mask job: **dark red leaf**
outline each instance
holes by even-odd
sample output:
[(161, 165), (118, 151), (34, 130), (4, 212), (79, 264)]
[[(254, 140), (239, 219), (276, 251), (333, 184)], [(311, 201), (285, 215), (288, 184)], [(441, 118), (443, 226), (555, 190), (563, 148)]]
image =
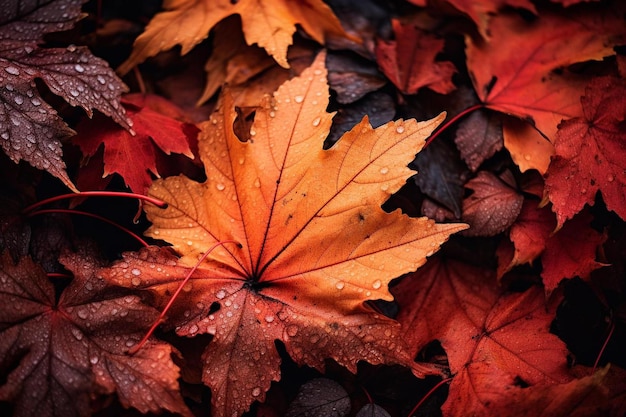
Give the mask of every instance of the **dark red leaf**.
[(465, 120), (459, 123), (455, 138), (455, 142), (461, 154), (461, 156), (471, 170), (475, 172), (484, 161), (493, 155), (503, 147), (502, 123), (501, 116), (485, 110), (472, 112)]
[(140, 303), (138, 296), (118, 295), (107, 290), (102, 279), (98, 278), (96, 264), (92, 258), (74, 254), (66, 256), (62, 259), (68, 269), (74, 272), (75, 277), (56, 302), (55, 290), (43, 269), (25, 257), (16, 265), (5, 252), (0, 260), (0, 304), (11, 307), (0, 310), (0, 369), (8, 374), (0, 387), (0, 400), (14, 402), (14, 416), (83, 416), (91, 414), (90, 401), (95, 394), (117, 392), (123, 406), (136, 408), (142, 412), (155, 412), (164, 409), (183, 414), (189, 414), (178, 391), (178, 368), (170, 358), (172, 349), (168, 344), (152, 341), (134, 356), (127, 355), (128, 349), (138, 342), (145, 330), (156, 316), (156, 311)]
[(377, 61), (382, 70), (390, 79), (399, 90), (406, 94), (415, 94), (420, 88), (425, 87), (442, 94), (447, 94), (456, 88), (451, 79), (456, 70), (455, 65), (448, 61), (436, 61), (436, 57), (442, 50), (444, 46), (444, 41), (412, 25), (403, 25), (397, 20), (392, 21), (395, 41), (378, 41), (376, 51)]
[(61, 139), (70, 136), (74, 133), (58, 115), (55, 110), (42, 99), (35, 85), (35, 79), (42, 79), (53, 93), (62, 97), (73, 106), (81, 106), (90, 117), (95, 108), (129, 130), (130, 125), (119, 103), (120, 95), (127, 88), (103, 60), (94, 56), (84, 47), (51, 48), (41, 49), (39, 45), (43, 43), (43, 35), (50, 32), (70, 29), (81, 16), (80, 8), (84, 0), (57, 0), (42, 2), (26, 3), (16, 0), (3, 5), (3, 14), (0, 19), (0, 136), (3, 150), (15, 162), (25, 160), (35, 167), (49, 172), (63, 181), (69, 188), (76, 189), (65, 172), (65, 164), (61, 158)]
[(472, 195), (463, 200), (463, 212), (462, 219), (470, 224), (470, 228), (463, 233), (469, 236), (492, 236), (502, 232), (511, 226), (519, 214), (522, 207), (523, 197), (512, 188), (499, 178), (487, 171), (480, 171), (476, 177), (467, 183), (466, 187), (474, 191)]

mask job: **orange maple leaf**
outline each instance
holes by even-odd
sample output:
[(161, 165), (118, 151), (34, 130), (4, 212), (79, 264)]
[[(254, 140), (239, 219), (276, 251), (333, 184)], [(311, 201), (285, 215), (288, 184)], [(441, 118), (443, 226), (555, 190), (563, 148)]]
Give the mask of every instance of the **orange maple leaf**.
[(535, 169), (544, 174), (550, 162), (550, 157), (554, 152), (552, 144), (556, 136), (557, 126), (562, 120), (582, 116), (580, 97), (584, 92), (586, 82), (585, 78), (567, 71), (560, 74), (554, 71), (572, 64), (590, 60), (598, 60), (615, 53), (613, 47), (626, 37), (626, 30), (620, 13), (616, 10), (602, 10), (598, 12), (587, 12), (583, 15), (577, 11), (559, 14), (544, 12), (534, 23), (528, 23), (516, 14), (499, 14), (491, 19), (489, 29), (493, 37), (488, 41), (467, 37), (467, 64), (476, 92), (483, 103), (489, 108), (531, 121), (534, 126), (519, 126), (519, 122), (504, 123), (504, 141), (514, 160), (521, 170)]
[(182, 54), (185, 54), (207, 37), (210, 30), (220, 21), (228, 16), (236, 14), (240, 16), (245, 39), (249, 45), (256, 44), (263, 48), (283, 67), (289, 67), (286, 57), (287, 51), (292, 42), (292, 36), (298, 23), (316, 42), (323, 43), (327, 35), (348, 37), (337, 18), (329, 7), (321, 0), (304, 0), (295, 2), (287, 0), (242, 0), (235, 2), (228, 0), (166, 0), (163, 6), (167, 11), (158, 14), (154, 17), (141, 35), (136, 40), (132, 54), (117, 70), (123, 74), (149, 57), (178, 45), (182, 46)]
[(364, 301), (378, 299), (393, 300), (387, 288), (390, 280), (418, 268), (454, 232), (465, 229), (463, 224), (437, 224), (428, 218), (410, 218), (397, 210), (388, 214), (380, 206), (414, 173), (407, 166), (445, 115), (426, 122), (393, 121), (373, 130), (366, 117), (327, 151), (322, 146), (331, 126), (332, 114), (327, 114), (328, 90), (323, 54), (301, 76), (283, 84), (257, 111), (248, 142), (241, 142), (232, 129), (237, 114), (227, 93), (220, 110), (201, 126), (199, 146), (208, 180), (201, 184), (182, 176), (155, 181), (149, 194), (168, 203), (168, 208), (145, 207), (152, 226), (146, 234), (169, 242), (183, 257), (177, 263), (161, 252), (126, 255), (124, 262), (111, 270), (107, 278), (121, 285), (145, 289), (169, 295), (202, 254), (217, 242), (236, 241), (242, 245), (218, 247), (192, 276), (177, 310), (172, 311), (170, 321), (181, 335), (211, 334), (215, 335), (204, 354), (203, 381), (213, 389), (214, 415), (240, 414), (255, 400), (263, 400), (272, 380), (278, 380), (280, 359), (274, 341), (281, 340), (294, 361), (324, 370), (324, 360), (331, 358), (354, 372), (359, 359), (374, 363), (398, 363), (413, 366), (416, 373), (424, 375), (424, 368), (416, 369), (403, 344), (397, 323), (374, 312)]

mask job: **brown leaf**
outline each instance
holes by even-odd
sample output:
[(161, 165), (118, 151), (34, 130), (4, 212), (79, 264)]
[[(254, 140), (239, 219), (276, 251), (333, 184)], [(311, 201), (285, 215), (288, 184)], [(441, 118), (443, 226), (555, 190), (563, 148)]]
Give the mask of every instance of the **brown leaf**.
[(76, 190), (65, 171), (65, 164), (62, 159), (61, 140), (74, 133), (57, 114), (55, 110), (42, 99), (35, 85), (35, 79), (42, 79), (53, 93), (62, 97), (73, 106), (81, 106), (90, 117), (95, 108), (129, 130), (130, 125), (119, 102), (120, 96), (127, 88), (108, 66), (105, 61), (95, 57), (85, 48), (71, 45), (66, 48), (40, 48), (45, 33), (70, 29), (81, 16), (80, 9), (84, 1), (57, 0), (24, 4), (20, 1), (12, 1), (5, 5), (6, 12), (0, 22), (0, 72), (0, 142), (4, 151), (15, 162), (25, 160), (35, 167), (49, 172), (63, 181), (69, 188)]
[(497, 151), (501, 150), (503, 145), (502, 124), (501, 117), (491, 112), (480, 110), (471, 113), (467, 118), (460, 122), (456, 132), (455, 141), (463, 159), (471, 170), (475, 172), (485, 160), (494, 155)]
[(517, 191), (490, 172), (480, 171), (477, 176), (466, 184), (466, 188), (473, 190), (472, 194), (463, 200), (462, 219), (470, 224), (470, 228), (463, 233), (469, 236), (492, 236), (502, 232), (512, 225), (520, 213), (524, 198)]
[(90, 414), (90, 400), (95, 394), (116, 392), (124, 406), (137, 408), (141, 412), (155, 412), (165, 409), (187, 415), (188, 411), (178, 391), (178, 368), (170, 359), (171, 346), (161, 342), (150, 341), (145, 349), (134, 356), (127, 355), (128, 348), (138, 342), (146, 328), (157, 315), (154, 310), (139, 303), (138, 297), (129, 295), (116, 295), (107, 291), (102, 280), (96, 276), (96, 266), (92, 259), (79, 255), (69, 255), (62, 259), (68, 269), (75, 273), (74, 279), (62, 292), (59, 301), (55, 301), (55, 289), (42, 269), (28, 258), (24, 258), (16, 265), (5, 252), (1, 258), (0, 281), (0, 304), (12, 307), (0, 309), (0, 367), (9, 371), (0, 388), (0, 400), (14, 402), (14, 416), (82, 416)]

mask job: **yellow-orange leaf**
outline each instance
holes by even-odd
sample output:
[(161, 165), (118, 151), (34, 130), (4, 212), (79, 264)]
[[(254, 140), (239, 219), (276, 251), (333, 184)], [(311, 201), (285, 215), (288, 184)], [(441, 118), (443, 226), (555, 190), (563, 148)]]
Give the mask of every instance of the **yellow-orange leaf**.
[[(273, 342), (280, 339), (295, 362), (323, 369), (325, 359), (330, 358), (354, 371), (359, 359), (375, 363), (400, 363), (411, 366), (412, 358), (404, 348), (397, 323), (377, 314), (363, 303), (368, 300), (393, 298), (387, 289), (390, 280), (418, 268), (453, 233), (467, 227), (461, 224), (438, 224), (426, 218), (410, 218), (397, 210), (387, 214), (380, 205), (414, 173), (407, 166), (434, 128), (443, 120), (443, 115), (427, 122), (394, 121), (373, 130), (366, 118), (328, 150), (321, 148), (334, 116), (325, 112), (328, 102), (328, 88), (323, 54), (299, 77), (285, 83), (257, 110), (249, 141), (241, 142), (232, 129), (237, 114), (227, 93), (221, 109), (201, 126), (199, 145), (208, 180), (201, 184), (180, 176), (154, 182), (149, 194), (168, 203), (168, 208), (146, 207), (147, 214), (153, 225), (146, 234), (168, 241), (183, 256), (176, 267), (189, 269), (214, 243), (235, 240), (241, 247), (227, 244), (212, 251), (191, 280), (188, 294), (184, 296), (186, 313), (172, 319), (180, 334), (212, 333), (215, 337), (206, 350), (204, 380), (213, 390), (214, 415), (241, 413), (255, 400), (262, 400), (272, 380), (279, 380), (279, 358)], [(116, 282), (165, 294), (174, 290), (181, 278), (167, 263), (152, 256), (126, 259)]]
[(249, 45), (256, 44), (263, 48), (283, 67), (289, 67), (286, 57), (287, 51), (292, 42), (292, 36), (296, 29), (296, 24), (301, 25), (305, 32), (318, 42), (323, 43), (327, 35), (348, 37), (337, 18), (329, 7), (321, 0), (242, 0), (235, 2), (228, 0), (166, 0), (163, 6), (167, 11), (158, 14), (154, 17), (141, 35), (136, 40), (132, 54), (117, 70), (124, 74), (147, 58), (180, 44), (184, 55), (207, 37), (210, 30), (220, 21), (230, 15), (238, 14), (241, 18), (245, 40)]

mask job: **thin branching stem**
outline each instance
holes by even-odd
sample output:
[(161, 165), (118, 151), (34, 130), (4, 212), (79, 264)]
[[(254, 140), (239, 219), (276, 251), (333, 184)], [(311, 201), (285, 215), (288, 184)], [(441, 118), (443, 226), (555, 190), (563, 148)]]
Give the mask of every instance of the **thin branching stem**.
[(127, 228), (117, 223), (99, 215), (91, 213), (78, 210), (70, 209), (58, 209), (45, 209), (33, 211), (27, 214), (28, 217), (44, 214), (52, 214), (59, 213), (80, 215), (97, 219), (113, 226), (124, 232), (139, 242), (143, 246), (148, 248), (149, 244), (139, 236)]
[(443, 132), (445, 131), (453, 124), (463, 117), (474, 111), (484, 108), (484, 104), (480, 103), (469, 107), (465, 109), (447, 121), (442, 125), (440, 125), (438, 129), (428, 138), (423, 148), (425, 148), (433, 141)]
[(153, 204), (160, 208), (164, 208), (168, 205), (163, 201), (152, 197), (134, 193), (130, 193), (110, 191), (87, 191), (83, 192), (65, 194), (52, 197), (39, 201), (25, 208), (22, 212), (23, 214), (27, 214), (42, 206), (53, 202), (70, 199), (85, 197), (114, 197), (129, 198), (148, 202)]
[(218, 242), (212, 246), (200, 257), (198, 261), (181, 282), (177, 289), (171, 297), (167, 304), (158, 317), (154, 322), (148, 331), (141, 340), (141, 341), (130, 349), (128, 353), (132, 356), (141, 349), (157, 328), (164, 320), (167, 313), (180, 293), (191, 277), (202, 263), (215, 248), (229, 243), (233, 243), (241, 247), (241, 244), (233, 240), (226, 240), (228, 241)]
[(425, 394), (422, 398), (409, 413), (408, 415), (409, 417), (413, 416), (422, 404), (440, 387), (445, 384), (450, 382), (453, 379), (450, 377), (444, 379), (438, 383)]

